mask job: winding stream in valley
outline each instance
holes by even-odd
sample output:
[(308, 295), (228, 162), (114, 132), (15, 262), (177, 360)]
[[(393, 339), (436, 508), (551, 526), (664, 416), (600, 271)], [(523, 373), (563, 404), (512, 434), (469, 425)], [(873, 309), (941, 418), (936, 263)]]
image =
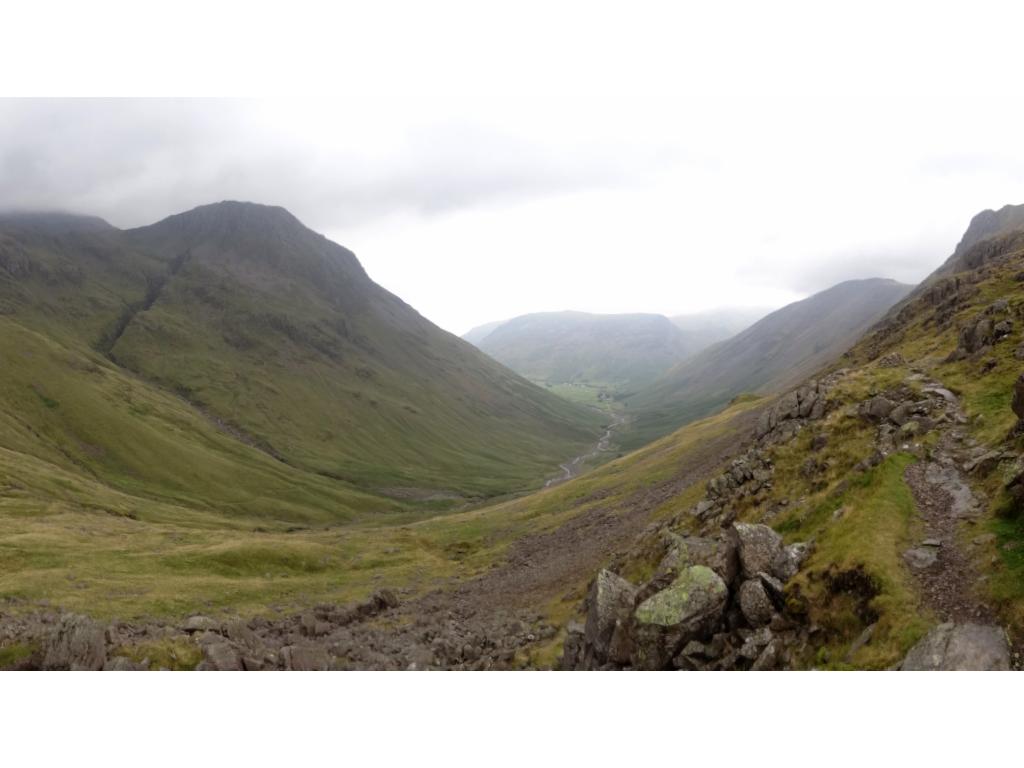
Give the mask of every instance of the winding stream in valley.
[(593, 449), (559, 466), (563, 474), (546, 482), (544, 487), (548, 488), (570, 480), (582, 474), (586, 462), (609, 449), (611, 438), (615, 429), (626, 422), (625, 415), (616, 412), (613, 417), (613, 421), (608, 427)]

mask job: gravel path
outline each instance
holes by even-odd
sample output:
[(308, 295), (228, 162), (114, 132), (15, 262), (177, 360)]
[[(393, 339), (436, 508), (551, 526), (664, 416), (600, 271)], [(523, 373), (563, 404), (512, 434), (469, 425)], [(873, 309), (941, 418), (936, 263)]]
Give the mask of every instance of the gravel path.
[[(905, 479), (913, 494), (924, 529), (922, 542), (907, 553), (907, 560), (919, 583), (923, 599), (942, 621), (986, 623), (997, 623), (994, 611), (978, 594), (979, 576), (968, 553), (961, 547), (960, 536), (963, 523), (979, 514), (980, 506), (959, 466), (958, 458), (963, 452), (962, 435), (948, 422), (937, 427), (943, 431), (930, 461), (915, 463), (906, 470)], [(933, 391), (944, 393), (947, 413), (955, 423), (966, 423), (960, 402), (946, 390), (934, 384)]]

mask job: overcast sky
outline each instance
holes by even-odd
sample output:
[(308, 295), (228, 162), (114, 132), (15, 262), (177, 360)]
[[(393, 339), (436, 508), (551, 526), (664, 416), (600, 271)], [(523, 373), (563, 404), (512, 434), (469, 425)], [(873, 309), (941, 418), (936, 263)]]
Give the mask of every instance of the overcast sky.
[(428, 9), (396, 26), (386, 13), (361, 19), (329, 52), (328, 87), (290, 99), (165, 101), (0, 101), (0, 207), (61, 208), (98, 215), (127, 228), (218, 199), (240, 199), (286, 206), (307, 224), (355, 251), (373, 278), (448, 330), (461, 334), (476, 324), (542, 310), (685, 313), (723, 306), (778, 306), (848, 278), (880, 276), (916, 283), (948, 256), (974, 212), (1024, 200), (1024, 108), (1020, 97), (1019, 24), (973, 5), (969, 16), (940, 6), (851, 5), (846, 16), (822, 8), (763, 4), (668, 16), (642, 11), (545, 13), (539, 17), (462, 9), (458, 24), (439, 24)]

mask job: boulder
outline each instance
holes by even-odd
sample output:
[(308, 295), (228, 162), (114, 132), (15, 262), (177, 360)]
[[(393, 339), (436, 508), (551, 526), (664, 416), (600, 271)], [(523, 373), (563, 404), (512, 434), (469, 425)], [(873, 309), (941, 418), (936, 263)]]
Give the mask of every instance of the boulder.
[(1012, 410), (1019, 420), (1024, 420), (1024, 372), (1017, 379), (1014, 385), (1011, 406)]
[(896, 408), (896, 403), (883, 396), (879, 395), (871, 398), (861, 404), (859, 411), (860, 415), (864, 418), (875, 421), (880, 421), (888, 417), (892, 411)]
[(200, 671), (243, 671), (241, 655), (236, 647), (230, 642), (222, 641), (207, 644), (203, 646), (204, 659), (196, 669)]
[(598, 574), (590, 588), (587, 600), (587, 612), (584, 634), (585, 644), (602, 664), (608, 658), (614, 636), (625, 632), (626, 625), (633, 610), (637, 589), (633, 584), (607, 569), (603, 569)]
[(739, 590), (739, 601), (740, 609), (744, 617), (751, 626), (756, 628), (769, 624), (775, 612), (773, 603), (760, 578), (745, 580)]
[(221, 628), (221, 623), (208, 617), (201, 615), (195, 615), (187, 618), (182, 627), (185, 631), (190, 633), (211, 631), (209, 632), (220, 632)]
[(772, 572), (774, 564), (783, 552), (782, 537), (768, 526), (758, 524), (736, 523), (731, 527), (737, 543), (739, 561), (742, 574), (745, 578), (753, 578), (760, 571)]
[(982, 316), (960, 330), (959, 345), (967, 354), (973, 354), (992, 343), (994, 336), (994, 324), (992, 318), (987, 316)]
[(779, 579), (784, 582), (794, 577), (812, 552), (812, 544), (800, 542), (783, 547), (773, 562), (770, 572)]
[(330, 660), (326, 650), (322, 647), (310, 644), (284, 646), (282, 653), (285, 669), (295, 671), (326, 671), (329, 667)]
[(1010, 649), (1004, 629), (996, 626), (945, 623), (934, 628), (910, 650), (900, 668), (905, 671), (959, 670), (964, 671), (1009, 670), (1010, 666)]
[(712, 569), (727, 584), (731, 584), (736, 578), (739, 568), (736, 541), (731, 537), (714, 538), (700, 537), (683, 537), (673, 534), (673, 542), (659, 566), (658, 574), (675, 576), (683, 568), (690, 565), (702, 565)]
[(106, 662), (106, 642), (104, 629), (98, 624), (87, 617), (75, 614), (62, 615), (60, 622), (46, 642), (42, 669), (49, 670), (95, 671), (102, 669)]
[(666, 669), (679, 651), (691, 640), (699, 639), (710, 631), (721, 619), (729, 597), (727, 585), (713, 570), (705, 566), (697, 565), (685, 567), (671, 585), (642, 602), (635, 610), (632, 623), (632, 666), (642, 669)]

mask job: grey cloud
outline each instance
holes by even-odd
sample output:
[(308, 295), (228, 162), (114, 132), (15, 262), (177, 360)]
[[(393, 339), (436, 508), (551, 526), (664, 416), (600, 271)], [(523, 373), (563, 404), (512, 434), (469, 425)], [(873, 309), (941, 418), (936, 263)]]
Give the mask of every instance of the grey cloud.
[(284, 205), (318, 229), (359, 225), (402, 210), (428, 215), (497, 202), (545, 196), (598, 186), (625, 184), (639, 169), (653, 169), (659, 159), (656, 151), (562, 144), (541, 144), (468, 122), (414, 126), (398, 131), (393, 145), (377, 156), (364, 156), (358, 137), (346, 142), (344, 123), (331, 143), (342, 149), (328, 152), (268, 125), (261, 125), (250, 102), (226, 100), (0, 100), (0, 208), (57, 208), (101, 215), (120, 226), (135, 226), (201, 204), (231, 197)]

